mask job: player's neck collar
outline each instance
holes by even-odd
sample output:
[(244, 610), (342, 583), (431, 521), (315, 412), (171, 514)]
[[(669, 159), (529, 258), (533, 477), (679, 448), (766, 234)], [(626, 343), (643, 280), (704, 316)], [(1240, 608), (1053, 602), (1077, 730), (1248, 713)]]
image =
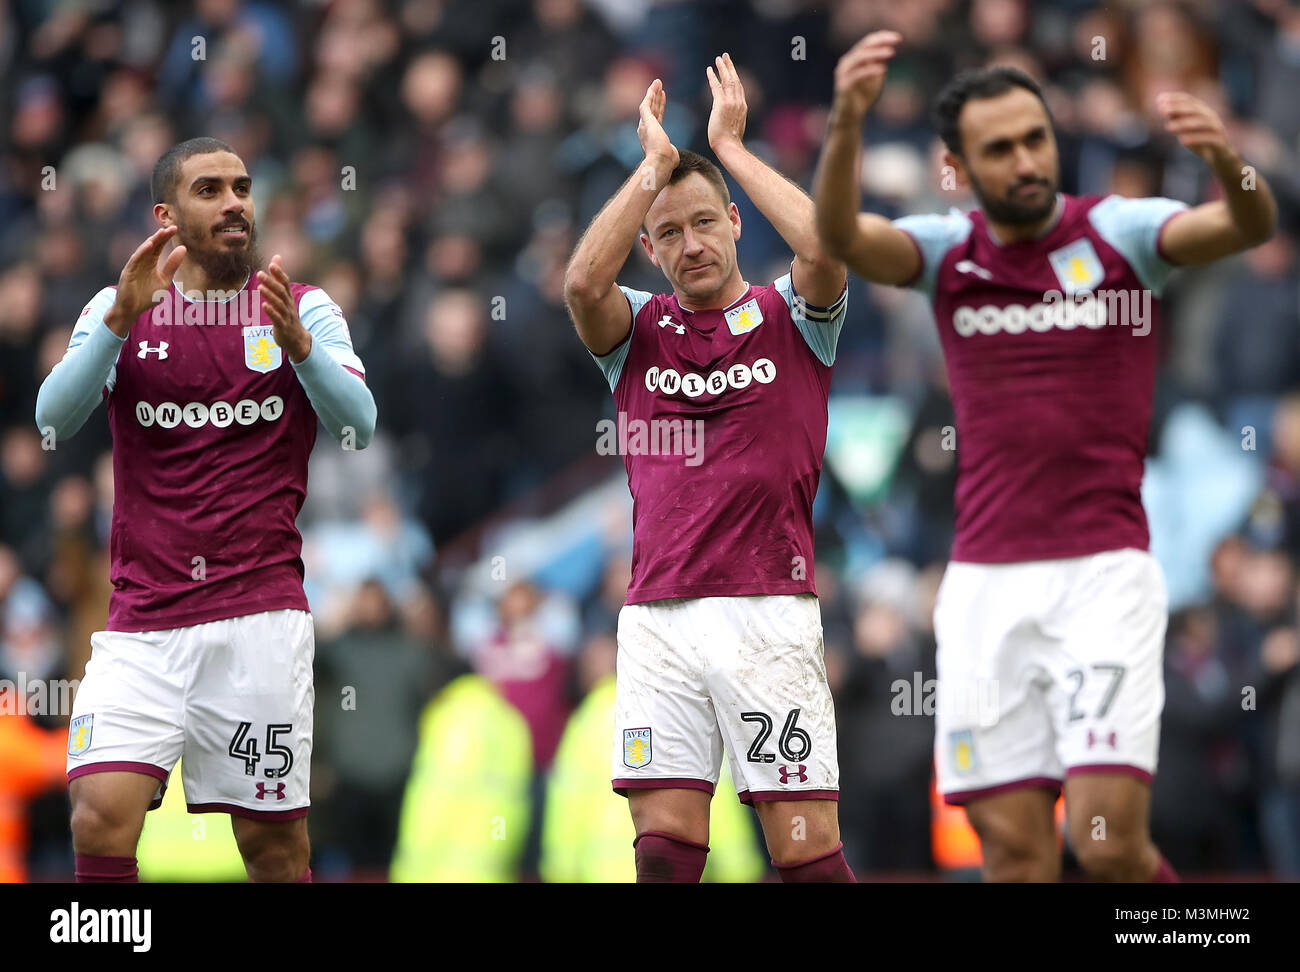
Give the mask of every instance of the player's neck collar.
[[(724, 312), (742, 301), (749, 293), (752, 288), (748, 281), (742, 279), (743, 289), (737, 298), (722, 308), (702, 308), (703, 311), (719, 311)], [(697, 310), (683, 306), (675, 291), (674, 290), (673, 299), (679, 309), (687, 313), (695, 314)]]
[(998, 237), (991, 223), (985, 213), (985, 226), (989, 239), (996, 245), (1001, 247), (1015, 243), (1031, 242), (1045, 238), (1058, 226), (1063, 216), (1065, 207), (1065, 200), (1059, 191), (1056, 195), (1056, 202), (1052, 217), (1046, 226), (1031, 238), (1019, 240), (1005, 241)]
[(233, 299), (247, 286), (251, 277), (251, 270), (246, 276), (244, 281), (234, 292), (219, 300), (210, 300), (206, 298), (201, 298), (196, 301), (183, 288), (181, 284), (174, 280), (172, 282), (172, 286), (180, 294), (183, 299), (195, 302), (201, 302), (226, 303)]

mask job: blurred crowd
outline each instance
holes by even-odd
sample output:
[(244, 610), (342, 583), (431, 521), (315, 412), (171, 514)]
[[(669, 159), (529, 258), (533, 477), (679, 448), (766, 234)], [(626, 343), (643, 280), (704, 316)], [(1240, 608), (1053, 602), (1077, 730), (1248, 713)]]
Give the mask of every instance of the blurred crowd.
[[(656, 76), (669, 93), (664, 127), (677, 145), (707, 151), (708, 63), (728, 50), (740, 70), (750, 110), (746, 144), (806, 188), (818, 157), (835, 59), (866, 31), (889, 26), (906, 39), (865, 132), (864, 206), (890, 216), (971, 207), (971, 198), (942, 188), (929, 102), (955, 70), (994, 62), (1018, 64), (1042, 82), (1057, 126), (1063, 191), (1208, 201), (1217, 190), (1202, 162), (1160, 132), (1154, 96), (1175, 87), (1214, 104), (1243, 155), (1269, 179), (1283, 208), (1280, 233), (1247, 255), (1174, 277), (1166, 295), (1147, 505), (1172, 594), (1160, 767), (1153, 794), (1153, 835), (1180, 872), (1300, 879), (1300, 291), (1295, 243), (1300, 226), (1300, 4), (1289, 0), (1053, 0), (692, 0), (339, 0), (291, 4), (261, 0), (11, 0), (0, 7), (0, 679), (78, 678), (106, 615), (112, 443), (102, 408), (73, 439), (46, 450), (33, 418), (36, 389), (63, 352), (80, 310), (154, 228), (149, 172), (168, 145), (201, 134), (229, 142), (252, 174), (260, 247), (341, 305), (379, 407), (379, 434), (365, 452), (342, 454), (328, 435), (318, 438), (301, 525), (309, 596), (317, 622), (317, 730), (312, 782), (315, 871), (326, 879), (625, 877), (632, 856), (626, 810), (607, 788), (615, 620), (629, 581), (630, 519), (626, 489), (602, 492), (600, 541), (573, 548), (559, 584), (495, 553), (495, 539), (546, 519), (622, 472), (620, 459), (595, 455), (596, 422), (614, 413), (607, 385), (572, 331), (560, 295), (565, 264), (578, 235), (639, 159), (636, 108)], [(841, 818), (850, 864), (862, 874), (960, 872), (971, 865), (939, 832), (931, 787), (932, 718), (898, 713), (899, 686), (934, 678), (931, 608), (951, 538), (954, 453), (943, 444), (952, 415), (930, 311), (918, 295), (853, 281), (832, 391), (834, 402), (864, 395), (899, 402), (909, 418), (882, 490), (867, 504), (829, 462), (817, 503), (817, 579), (840, 726)], [(5, 875), (64, 880), (72, 873), (61, 745), (34, 744), (66, 734), (67, 713), (0, 717), (0, 867)], [(738, 254), (748, 280), (770, 282), (789, 266), (786, 246), (732, 187), (745, 227)], [(749, 810), (715, 836), (720, 879), (756, 879), (767, 868)], [(619, 282), (659, 293), (667, 283), (637, 250)]]

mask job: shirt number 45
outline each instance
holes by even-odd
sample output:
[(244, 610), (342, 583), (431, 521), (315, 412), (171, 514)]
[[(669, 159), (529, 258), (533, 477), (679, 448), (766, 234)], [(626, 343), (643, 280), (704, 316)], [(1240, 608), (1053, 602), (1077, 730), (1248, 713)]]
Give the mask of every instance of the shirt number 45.
[[(288, 747), (277, 742), (280, 736), (292, 731), (292, 724), (268, 724), (265, 739), (265, 752), (267, 756), (278, 756), (283, 764), (276, 768), (267, 768), (262, 771), (268, 779), (278, 779), (287, 775), (293, 764), (293, 751)], [(228, 753), (231, 757), (244, 760), (244, 775), (255, 776), (257, 765), (261, 760), (256, 739), (249, 736), (252, 722), (240, 722), (236, 731), (229, 744)]]
[[(797, 725), (797, 720), (801, 710), (796, 708), (789, 711), (778, 739), (778, 749), (783, 759), (789, 762), (796, 763), (806, 760), (811, 750), (812, 741), (808, 733)], [(758, 723), (759, 731), (747, 754), (748, 761), (759, 763), (774, 763), (776, 757), (771, 753), (762, 751), (772, 733), (774, 722), (772, 716), (764, 712), (753, 711), (739, 713), (742, 721)]]

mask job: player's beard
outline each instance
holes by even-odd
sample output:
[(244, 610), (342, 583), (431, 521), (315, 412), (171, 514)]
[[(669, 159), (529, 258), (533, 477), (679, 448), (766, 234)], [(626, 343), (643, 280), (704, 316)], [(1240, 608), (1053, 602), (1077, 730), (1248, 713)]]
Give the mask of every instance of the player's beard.
[[(1050, 178), (1022, 181), (1009, 188), (1005, 198), (997, 198), (988, 193), (972, 174), (970, 178), (972, 189), (987, 217), (995, 223), (1018, 226), (1031, 225), (1047, 219), (1056, 207), (1057, 183)], [(1043, 200), (1033, 204), (1017, 201), (1015, 193), (1019, 189), (1031, 184), (1042, 184), (1046, 189)]]
[(186, 246), (187, 256), (195, 261), (206, 275), (211, 289), (229, 289), (241, 285), (261, 264), (260, 254), (258, 250), (256, 225), (243, 220), (248, 232), (248, 239), (242, 247), (233, 247), (217, 238), (220, 229), (205, 225), (200, 234), (195, 232), (193, 225), (188, 223), (181, 224), (177, 242)]

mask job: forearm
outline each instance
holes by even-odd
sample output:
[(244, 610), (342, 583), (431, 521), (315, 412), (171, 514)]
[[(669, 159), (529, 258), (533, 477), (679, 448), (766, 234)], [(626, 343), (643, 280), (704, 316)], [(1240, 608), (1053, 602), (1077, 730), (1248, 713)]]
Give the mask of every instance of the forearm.
[(103, 391), (125, 339), (115, 335), (106, 323), (92, 329), (84, 342), (68, 351), (43, 382), (37, 396), (35, 419), (43, 434), (52, 429), (56, 439), (69, 437), (77, 432), (102, 399)]
[(339, 441), (344, 441), (351, 429), (352, 445), (357, 449), (364, 449), (370, 442), (374, 433), (377, 411), (373, 396), (363, 379), (350, 372), (323, 348), (314, 342), (305, 359), (292, 365), (313, 407), (328, 431)]
[(1257, 170), (1253, 170), (1248, 180), (1244, 170), (1246, 166), (1239, 154), (1232, 150), (1213, 166), (1215, 176), (1223, 190), (1224, 202), (1233, 225), (1244, 240), (1257, 244), (1272, 236), (1277, 224), (1277, 204), (1268, 183)]
[(861, 120), (845, 112), (842, 107), (833, 106), (824, 147), (814, 178), (814, 206), (816, 231), (829, 251), (840, 258), (847, 257), (857, 233), (857, 216), (860, 204), (860, 193), (858, 172), (861, 137)]
[(647, 212), (660, 191), (667, 183), (672, 173), (671, 160), (646, 158), (595, 217), (577, 246), (567, 268), (565, 280), (566, 295), (597, 299), (612, 287), (639, 234)]
[(798, 258), (814, 263), (825, 254), (817, 235), (813, 200), (799, 187), (748, 150), (741, 142), (728, 140), (712, 146), (718, 159)]

